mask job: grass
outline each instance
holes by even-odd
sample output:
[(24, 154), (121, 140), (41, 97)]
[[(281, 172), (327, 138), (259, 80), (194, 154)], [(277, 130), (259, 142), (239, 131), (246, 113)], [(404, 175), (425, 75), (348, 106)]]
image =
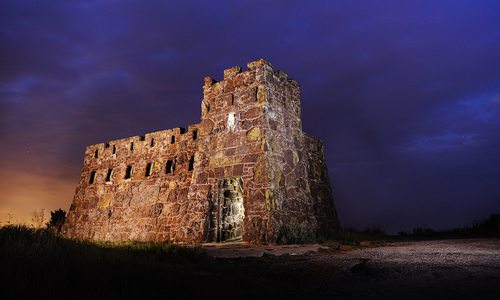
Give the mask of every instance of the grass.
[(165, 280), (183, 287), (184, 275), (190, 274), (198, 266), (213, 264), (209, 258), (204, 256), (198, 248), (188, 248), (167, 243), (147, 243), (133, 242), (118, 244), (94, 243), (64, 239), (46, 230), (37, 230), (23, 226), (11, 226), (0, 228), (0, 263), (1, 267), (0, 278), (0, 298), (5, 299), (22, 296), (22, 298), (35, 294), (40, 298), (59, 297), (70, 291), (75, 292), (77, 298), (100, 297), (107, 295), (118, 296), (142, 295), (152, 293), (144, 287), (165, 286)]

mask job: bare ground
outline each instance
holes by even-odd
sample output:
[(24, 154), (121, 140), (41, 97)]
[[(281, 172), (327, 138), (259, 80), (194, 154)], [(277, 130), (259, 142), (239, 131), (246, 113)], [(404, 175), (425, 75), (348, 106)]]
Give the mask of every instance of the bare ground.
[(260, 246), (254, 247), (238, 244), (218, 246), (208, 244), (204, 247), (209, 255), (216, 257), (234, 257), (232, 258), (218, 258), (222, 261), (231, 262), (247, 274), (254, 277), (254, 284), (257, 288), (266, 281), (276, 287), (271, 294), (280, 295), (284, 298), (297, 298), (354, 299), (358, 298), (375, 299), (399, 298), (414, 299), (500, 299), (500, 239), (468, 239), (466, 240), (445, 240), (390, 244), (382, 247), (370, 247), (357, 250), (343, 249), (334, 244), (328, 247), (324, 245)]

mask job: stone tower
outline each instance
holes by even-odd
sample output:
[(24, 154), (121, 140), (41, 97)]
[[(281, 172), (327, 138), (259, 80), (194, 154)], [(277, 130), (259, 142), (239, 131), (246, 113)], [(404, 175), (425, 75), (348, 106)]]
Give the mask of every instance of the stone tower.
[(207, 76), (204, 81), (200, 123), (189, 126), (187, 130), (176, 128), (89, 146), (86, 148), (83, 171), (62, 232), (68, 237), (111, 241), (136, 240), (190, 243), (238, 240), (261, 243), (273, 243), (281, 226), (292, 224), (298, 224), (323, 236), (338, 229), (339, 225), (335, 210), (321, 140), (302, 132), (300, 92), (298, 83), (292, 80), (282, 71), (274, 71), (270, 63), (262, 59), (247, 64), (248, 69), (242, 72), (240, 66), (224, 70), (224, 79), (218, 82)]

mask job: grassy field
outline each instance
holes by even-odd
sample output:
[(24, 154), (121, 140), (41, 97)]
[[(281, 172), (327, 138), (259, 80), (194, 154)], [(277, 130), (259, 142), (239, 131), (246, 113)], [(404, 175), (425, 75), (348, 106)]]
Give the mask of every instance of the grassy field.
[(168, 294), (180, 289), (190, 290), (189, 283), (196, 279), (196, 274), (215, 265), (213, 260), (205, 256), (197, 248), (187, 248), (166, 243), (162, 244), (144, 243), (127, 243), (115, 245), (75, 241), (61, 238), (46, 230), (37, 230), (22, 226), (7, 226), (0, 229), (0, 283), (2, 287), (0, 291), (0, 299), (7, 299), (33, 296), (45, 298), (66, 296), (70, 293), (72, 298), (83, 298), (154, 295), (161, 293)]

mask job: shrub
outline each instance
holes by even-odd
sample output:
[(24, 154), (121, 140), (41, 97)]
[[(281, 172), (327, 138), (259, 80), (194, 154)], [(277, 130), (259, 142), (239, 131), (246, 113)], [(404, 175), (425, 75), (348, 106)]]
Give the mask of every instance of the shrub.
[(316, 241), (315, 234), (310, 230), (306, 224), (284, 224), (278, 229), (277, 240), (277, 244), (298, 244), (311, 243)]
[(52, 211), (50, 212), (51, 216), (51, 217), (50, 221), (46, 224), (47, 228), (52, 229), (54, 229), (58, 234), (61, 230), (61, 228), (65, 221), (66, 216), (66, 212), (61, 209), (57, 209), (59, 210)]

